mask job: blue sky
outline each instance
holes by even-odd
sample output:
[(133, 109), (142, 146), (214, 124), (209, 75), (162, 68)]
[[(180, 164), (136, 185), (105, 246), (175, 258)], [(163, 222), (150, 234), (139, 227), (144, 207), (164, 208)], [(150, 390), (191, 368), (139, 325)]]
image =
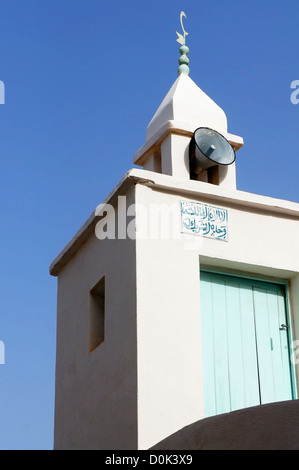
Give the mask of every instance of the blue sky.
[(191, 78), (225, 110), (230, 132), (244, 137), (245, 146), (237, 155), (237, 175), (238, 189), (299, 203), (298, 177), (299, 163), (299, 106), (291, 103), (291, 82), (299, 79), (298, 0), (208, 0), (168, 0), (104, 2), (100, 0), (0, 0), (0, 79), (5, 85), (5, 105), (0, 105), (0, 208), (1, 232), (0, 340), (5, 343), (6, 363), (0, 366), (0, 449), (53, 449), (56, 312), (56, 279), (50, 276), (48, 270), (50, 263), (92, 212), (133, 165), (133, 155), (144, 143), (146, 126), (177, 76), (179, 51), (175, 30), (180, 30), (179, 15), (181, 10), (186, 11)]

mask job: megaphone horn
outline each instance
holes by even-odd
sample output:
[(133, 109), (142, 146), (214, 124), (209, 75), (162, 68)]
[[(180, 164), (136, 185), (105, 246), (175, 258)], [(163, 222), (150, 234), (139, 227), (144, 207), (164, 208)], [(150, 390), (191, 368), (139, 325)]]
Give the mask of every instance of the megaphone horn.
[(190, 165), (190, 170), (192, 173), (199, 174), (203, 171), (211, 167), (219, 165), (229, 165), (234, 163), (236, 157), (234, 149), (225, 137), (218, 132), (212, 129), (204, 127), (196, 129), (190, 143), (189, 151)]

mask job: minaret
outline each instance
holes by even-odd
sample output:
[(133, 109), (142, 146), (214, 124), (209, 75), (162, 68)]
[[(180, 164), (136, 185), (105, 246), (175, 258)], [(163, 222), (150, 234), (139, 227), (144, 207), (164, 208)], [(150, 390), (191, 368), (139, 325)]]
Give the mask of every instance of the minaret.
[[(275, 445), (275, 436), (267, 436), (268, 425), (265, 416), (276, 416), (269, 427), (287, 430), (291, 424), (289, 443), (299, 446), (296, 431), (299, 425), (292, 417), (287, 423), (284, 417), (294, 416), (292, 399), (297, 397), (297, 365), (291, 362), (291, 341), (299, 335), (299, 259), (298, 254), (299, 204), (240, 191), (236, 187), (236, 166), (238, 157), (227, 162), (223, 156), (241, 149), (244, 139), (228, 132), (227, 119), (223, 110), (189, 78), (189, 61), (182, 12), (181, 19), (183, 34), (177, 33), (180, 45), (179, 74), (147, 127), (144, 146), (134, 155), (134, 164), (143, 167), (130, 169), (107, 197), (93, 212), (51, 265), (50, 274), (58, 278), (57, 333), (55, 414), (55, 449), (79, 449), (126, 450), (158, 448), (170, 449), (214, 448), (219, 441), (223, 448), (241, 448), (245, 441), (248, 447)], [(265, 404), (271, 404), (270, 413), (263, 414)], [(212, 160), (211, 167), (204, 164), (204, 159)], [(276, 432), (278, 441), (284, 433)]]
[[(237, 152), (243, 145), (243, 138), (229, 133), (226, 115), (222, 109), (208, 96), (199, 88), (189, 76), (189, 61), (188, 57), (189, 49), (186, 45), (186, 32), (183, 25), (182, 18), (187, 16), (182, 11), (181, 20), (183, 34), (177, 33), (178, 37), (177, 41), (181, 44), (178, 73), (178, 77), (168, 92), (148, 125), (146, 133), (146, 141), (142, 148), (138, 150), (134, 157), (134, 163), (148, 170), (169, 175), (177, 178), (190, 180), (189, 153), (190, 140), (198, 127), (207, 127), (219, 132), (225, 137)], [(236, 189), (236, 177), (235, 164), (228, 166), (218, 166), (209, 171), (205, 171), (197, 176), (198, 180), (212, 183), (229, 188)]]

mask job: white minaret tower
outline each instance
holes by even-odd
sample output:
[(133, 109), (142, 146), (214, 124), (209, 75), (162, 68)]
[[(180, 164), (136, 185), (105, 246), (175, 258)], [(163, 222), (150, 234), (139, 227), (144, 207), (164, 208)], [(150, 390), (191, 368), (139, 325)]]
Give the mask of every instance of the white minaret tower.
[[(181, 179), (190, 180), (189, 155), (189, 148), (190, 140), (198, 127), (206, 127), (216, 130), (225, 137), (236, 151), (243, 146), (243, 138), (228, 133), (226, 116), (223, 110), (196, 85), (188, 75), (181, 73), (162, 102), (147, 128), (145, 145), (135, 154), (134, 163), (142, 166), (147, 170), (165, 174)], [(219, 171), (218, 177), (214, 176), (215, 184), (236, 190), (236, 179), (235, 164), (228, 167), (218, 167)], [(206, 170), (198, 177), (199, 181), (209, 182), (209, 174)]]
[[(188, 57), (189, 49), (186, 45), (186, 33), (182, 19), (187, 16), (182, 11), (181, 16), (181, 23), (183, 34), (177, 33), (178, 37), (177, 41), (181, 44), (178, 77), (167, 94), (147, 127), (145, 145), (135, 154), (134, 163), (143, 166), (144, 169), (170, 175), (176, 178), (190, 180), (189, 155), (189, 147), (190, 141), (196, 129), (202, 127), (210, 128), (222, 134), (230, 143), (236, 152), (243, 146), (243, 138), (228, 133), (227, 119), (223, 110), (193, 82), (189, 76)], [(212, 182), (221, 186), (236, 189), (236, 181), (235, 164), (228, 166), (218, 166), (211, 171), (204, 171), (196, 178), (201, 181)]]
[[(288, 445), (298, 446), (296, 416), (293, 398), (297, 398), (297, 366), (291, 360), (291, 343), (299, 334), (299, 259), (298, 254), (299, 204), (243, 192), (236, 188), (235, 154), (243, 146), (243, 139), (228, 132), (227, 119), (223, 110), (189, 78), (187, 36), (182, 23), (183, 34), (177, 33), (181, 47), (179, 74), (148, 126), (144, 146), (134, 155), (134, 163), (142, 168), (131, 169), (96, 210), (52, 263), (50, 273), (58, 279), (56, 387), (55, 414), (55, 449), (97, 449), (114, 450), (164, 448), (180, 449), (205, 448), (242, 448), (245, 442), (250, 449), (262, 444), (267, 448), (275, 445), (275, 437), (256, 429), (284, 429), (276, 437), (289, 436)], [(197, 429), (196, 439), (187, 433)], [(265, 419), (271, 415), (271, 426)], [(172, 440), (173, 433), (180, 438)]]

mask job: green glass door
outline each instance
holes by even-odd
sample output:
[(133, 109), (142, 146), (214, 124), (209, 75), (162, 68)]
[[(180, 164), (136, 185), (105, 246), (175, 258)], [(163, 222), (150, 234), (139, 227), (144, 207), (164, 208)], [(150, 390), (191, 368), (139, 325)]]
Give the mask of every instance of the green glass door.
[(284, 287), (277, 284), (202, 271), (200, 287), (202, 330), (202, 344), (205, 416), (211, 416), (239, 409), (266, 403), (288, 400), (293, 398), (290, 365), (288, 331), (285, 301)]

